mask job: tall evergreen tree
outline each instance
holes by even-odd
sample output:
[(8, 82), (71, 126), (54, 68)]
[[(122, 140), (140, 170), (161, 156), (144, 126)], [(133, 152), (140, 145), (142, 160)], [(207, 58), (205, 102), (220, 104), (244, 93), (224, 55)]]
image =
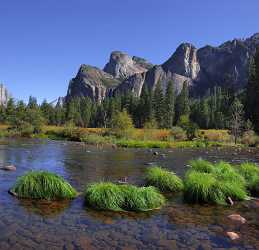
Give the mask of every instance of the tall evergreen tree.
[(30, 96), (29, 99), (27, 107), (30, 109), (37, 109), (38, 108), (37, 99), (34, 97)]
[(156, 120), (159, 127), (160, 128), (164, 127), (163, 126), (164, 118), (164, 99), (163, 90), (161, 84), (161, 82), (158, 82), (155, 88), (154, 93), (153, 99), (154, 115)]
[(253, 124), (256, 131), (259, 132), (259, 49), (258, 47), (255, 55), (251, 62), (249, 72), (249, 78), (247, 86), (246, 107), (246, 118), (250, 120)]
[(172, 81), (169, 81), (167, 85), (165, 97), (164, 104), (164, 112), (165, 110), (164, 117), (164, 127), (167, 128), (171, 128), (173, 127), (175, 112), (175, 93), (174, 86)]
[(176, 102), (176, 118), (178, 122), (180, 117), (181, 116), (188, 116), (190, 115), (190, 111), (189, 94), (189, 90), (188, 83), (186, 81), (183, 83), (183, 87), (180, 94), (178, 96)]
[(235, 143), (236, 144), (238, 139), (241, 134), (244, 123), (243, 120), (244, 111), (243, 108), (243, 104), (238, 100), (240, 99), (236, 98), (235, 99), (231, 107), (231, 118), (230, 125), (231, 131), (234, 137)]
[(145, 123), (146, 123), (149, 121), (150, 121), (152, 114), (152, 94), (151, 92), (145, 84), (142, 89), (139, 101), (138, 106), (136, 110), (137, 114), (136, 113), (137, 119), (136, 126), (139, 127), (144, 127)]

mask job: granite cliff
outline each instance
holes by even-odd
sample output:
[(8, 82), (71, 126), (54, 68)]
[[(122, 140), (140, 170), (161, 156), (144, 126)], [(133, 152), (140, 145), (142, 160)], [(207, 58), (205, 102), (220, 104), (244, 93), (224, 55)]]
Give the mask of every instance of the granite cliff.
[(71, 80), (67, 92), (67, 100), (76, 96), (87, 96), (97, 101), (101, 101), (106, 96), (110, 96), (115, 93), (132, 92), (136, 97), (140, 95), (144, 84), (153, 90), (159, 81), (165, 90), (168, 80), (172, 80), (175, 84), (177, 93), (182, 89), (183, 82), (187, 81), (192, 91), (192, 95), (201, 96), (210, 88), (214, 86), (230, 87), (238, 90), (244, 88), (247, 83), (249, 63), (251, 58), (254, 54), (257, 46), (259, 46), (259, 32), (246, 39), (236, 39), (228, 41), (217, 47), (210, 46), (208, 45), (202, 48), (198, 49), (193, 45), (189, 43), (185, 43), (181, 44), (167, 61), (160, 65), (154, 65), (142, 58), (134, 56), (132, 57), (120, 51), (115, 51), (111, 53), (109, 61), (105, 66), (103, 70), (89, 65), (81, 65), (76, 77)]

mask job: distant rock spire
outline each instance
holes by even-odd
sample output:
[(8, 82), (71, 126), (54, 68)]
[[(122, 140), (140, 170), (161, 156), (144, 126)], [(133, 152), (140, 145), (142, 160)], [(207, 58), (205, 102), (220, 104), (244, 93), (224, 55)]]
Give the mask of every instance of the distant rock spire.
[(5, 86), (1, 83), (0, 86), (0, 105), (2, 105), (6, 106), (8, 101), (10, 98), (10, 93), (9, 95), (8, 91)]

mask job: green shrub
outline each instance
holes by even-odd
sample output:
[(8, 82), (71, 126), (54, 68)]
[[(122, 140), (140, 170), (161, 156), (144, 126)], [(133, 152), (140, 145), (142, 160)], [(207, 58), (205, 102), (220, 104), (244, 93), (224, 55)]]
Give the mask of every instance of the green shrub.
[(80, 138), (80, 141), (84, 142), (91, 145), (103, 145), (109, 143), (108, 139), (107, 138), (107, 137), (102, 136), (95, 134), (90, 134), (88, 133), (84, 135)]
[(55, 174), (44, 171), (32, 171), (17, 179), (15, 186), (10, 190), (14, 193), (20, 198), (43, 199), (51, 200), (62, 199), (71, 199), (76, 197), (77, 193), (72, 186), (68, 183), (61, 177)]
[(187, 137), (186, 133), (183, 128), (179, 127), (173, 127), (171, 133), (173, 137), (176, 141), (184, 141), (188, 138)]
[(25, 137), (29, 137), (32, 136), (34, 132), (34, 127), (29, 123), (25, 122), (21, 124), (19, 129), (20, 129), (21, 136)]
[(63, 131), (61, 133), (62, 137), (66, 138), (73, 141), (80, 141), (80, 139), (82, 136), (81, 130), (75, 126), (73, 122), (69, 121), (71, 122), (67, 122), (64, 127)]
[(131, 185), (119, 185), (107, 182), (102, 182), (93, 184), (87, 187), (85, 194), (86, 203), (92, 207), (96, 209), (104, 210), (121, 211), (145, 211), (160, 208), (165, 202), (165, 198), (153, 187), (141, 187), (141, 188)]
[(249, 130), (245, 132), (244, 132), (241, 139), (242, 144), (246, 144), (245, 145), (253, 147), (256, 146), (258, 139), (258, 138), (254, 131), (253, 130)]
[(183, 183), (181, 179), (173, 172), (168, 171), (160, 167), (156, 166), (147, 169), (146, 180), (147, 184), (153, 186), (157, 187), (160, 191), (165, 192), (175, 192), (183, 190)]
[(118, 137), (121, 138), (123, 137), (128, 138), (132, 135), (134, 126), (133, 127), (133, 123), (132, 119), (125, 109), (121, 112), (117, 112), (117, 113), (113, 115), (111, 123), (112, 127), (111, 130), (111, 134), (113, 134)]

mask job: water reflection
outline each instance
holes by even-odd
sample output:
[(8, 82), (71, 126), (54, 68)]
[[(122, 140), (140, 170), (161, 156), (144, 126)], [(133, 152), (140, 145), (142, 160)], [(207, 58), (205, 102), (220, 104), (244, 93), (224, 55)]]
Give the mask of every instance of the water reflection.
[(71, 202), (72, 201), (46, 201), (34, 200), (22, 199), (20, 200), (19, 201), (19, 205), (23, 207), (29, 214), (32, 213), (47, 218), (54, 218), (58, 216), (63, 213), (65, 209), (66, 209), (70, 206)]

